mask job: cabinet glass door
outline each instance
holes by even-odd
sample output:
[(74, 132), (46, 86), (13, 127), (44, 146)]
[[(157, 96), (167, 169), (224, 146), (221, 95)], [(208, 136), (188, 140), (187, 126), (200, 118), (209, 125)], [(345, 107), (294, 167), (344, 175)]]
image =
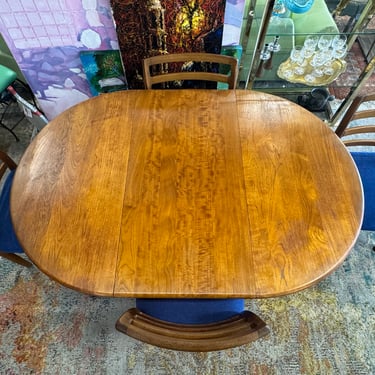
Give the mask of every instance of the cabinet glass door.
[[(338, 99), (345, 99), (365, 88), (365, 83), (371, 76), (373, 67), (371, 63), (375, 50), (375, 23), (373, 15), (375, 8), (375, 1), (321, 0), (273, 0), (272, 13), (268, 20), (264, 19), (269, 0), (246, 0), (241, 38), (243, 50), (239, 80), (239, 87), (274, 93), (283, 97), (301, 96), (315, 89), (325, 90)], [(303, 12), (295, 8), (298, 1), (306, 4)], [(262, 40), (262, 27), (266, 23), (265, 36)], [(263, 45), (256, 44), (261, 40)]]

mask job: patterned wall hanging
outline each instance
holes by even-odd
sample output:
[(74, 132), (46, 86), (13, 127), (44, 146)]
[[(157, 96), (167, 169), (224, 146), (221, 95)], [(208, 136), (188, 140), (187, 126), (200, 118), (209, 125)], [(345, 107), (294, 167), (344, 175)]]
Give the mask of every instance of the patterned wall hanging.
[(135, 2), (131, 0), (111, 0), (121, 54), (129, 87), (133, 89), (143, 88), (142, 73), (142, 62), (143, 58), (158, 54), (182, 52), (201, 52), (220, 53), (221, 48), (225, 6), (226, 0), (142, 0)]

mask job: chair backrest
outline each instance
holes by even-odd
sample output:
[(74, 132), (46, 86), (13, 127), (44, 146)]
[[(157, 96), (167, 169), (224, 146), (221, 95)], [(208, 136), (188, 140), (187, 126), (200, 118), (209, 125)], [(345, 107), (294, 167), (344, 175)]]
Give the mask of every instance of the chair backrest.
[[(346, 146), (375, 146), (375, 93), (355, 98), (343, 117), (335, 132), (339, 137), (343, 137), (342, 140)], [(354, 151), (350, 151), (359, 173), (362, 181), (364, 196), (364, 216), (361, 230), (375, 230), (375, 147), (372, 151), (372, 147), (367, 148), (363, 151), (354, 147)], [(362, 106), (359, 110), (360, 105), (367, 102), (373, 102), (373, 109), (364, 109)]]
[[(151, 89), (154, 84), (176, 81), (186, 80), (195, 81), (210, 81), (227, 83), (229, 89), (234, 89), (237, 81), (238, 73), (238, 63), (237, 59), (231, 56), (227, 56), (218, 54), (204, 53), (184, 53), (160, 55), (150, 57), (143, 60), (143, 74), (144, 84), (146, 89)], [(175, 63), (185, 63), (188, 62), (193, 62), (213, 64), (221, 64), (219, 72), (213, 71), (187, 71), (169, 72), (169, 65)], [(229, 69), (222, 69), (224, 65), (229, 66)], [(227, 74), (222, 71), (228, 71), (228, 74)]]
[[(359, 96), (355, 98), (344, 115), (335, 132), (342, 140), (345, 145), (350, 146), (375, 146), (375, 134), (373, 138), (367, 137), (364, 134), (375, 133), (375, 97), (375, 92), (364, 96)], [(370, 124), (358, 125), (353, 124), (351, 121), (360, 120), (363, 119), (371, 119)], [(360, 105), (367, 102), (373, 102), (374, 105), (372, 109), (359, 109)], [(349, 140), (344, 137), (350, 136)], [(364, 136), (357, 136), (360, 134)]]

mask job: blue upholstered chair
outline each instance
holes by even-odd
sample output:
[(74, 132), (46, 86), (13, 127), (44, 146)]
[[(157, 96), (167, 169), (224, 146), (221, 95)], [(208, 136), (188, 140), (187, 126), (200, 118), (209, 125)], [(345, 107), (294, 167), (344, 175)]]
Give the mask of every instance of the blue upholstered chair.
[(5, 153), (0, 150), (0, 186), (2, 186), (0, 193), (0, 256), (27, 267), (33, 266), (32, 264), (15, 253), (22, 253), (23, 251), (15, 235), (12, 224), (10, 214), (10, 195), (11, 187), (16, 167), (15, 162)]
[[(375, 92), (371, 94), (355, 98), (343, 117), (335, 132), (342, 140), (346, 146), (375, 146)], [(354, 150), (350, 148), (352, 156), (357, 166), (363, 184), (365, 205), (364, 214), (364, 218), (362, 226), (362, 230), (375, 230), (375, 148), (372, 150), (366, 147), (364, 150)], [(370, 103), (374, 104), (367, 109), (359, 108), (362, 103)]]

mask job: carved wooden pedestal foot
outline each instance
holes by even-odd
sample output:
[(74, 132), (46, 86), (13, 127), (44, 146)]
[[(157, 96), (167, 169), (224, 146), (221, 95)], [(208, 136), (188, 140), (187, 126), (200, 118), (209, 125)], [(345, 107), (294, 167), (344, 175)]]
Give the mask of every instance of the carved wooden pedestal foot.
[(132, 308), (122, 315), (116, 324), (116, 328), (120, 331), (138, 340), (154, 345), (165, 348), (184, 351), (212, 351), (225, 349), (245, 344), (267, 335), (269, 331), (264, 321), (252, 312), (245, 311), (229, 319), (213, 323), (205, 324), (178, 324), (168, 322), (154, 318), (142, 312), (136, 308)]

